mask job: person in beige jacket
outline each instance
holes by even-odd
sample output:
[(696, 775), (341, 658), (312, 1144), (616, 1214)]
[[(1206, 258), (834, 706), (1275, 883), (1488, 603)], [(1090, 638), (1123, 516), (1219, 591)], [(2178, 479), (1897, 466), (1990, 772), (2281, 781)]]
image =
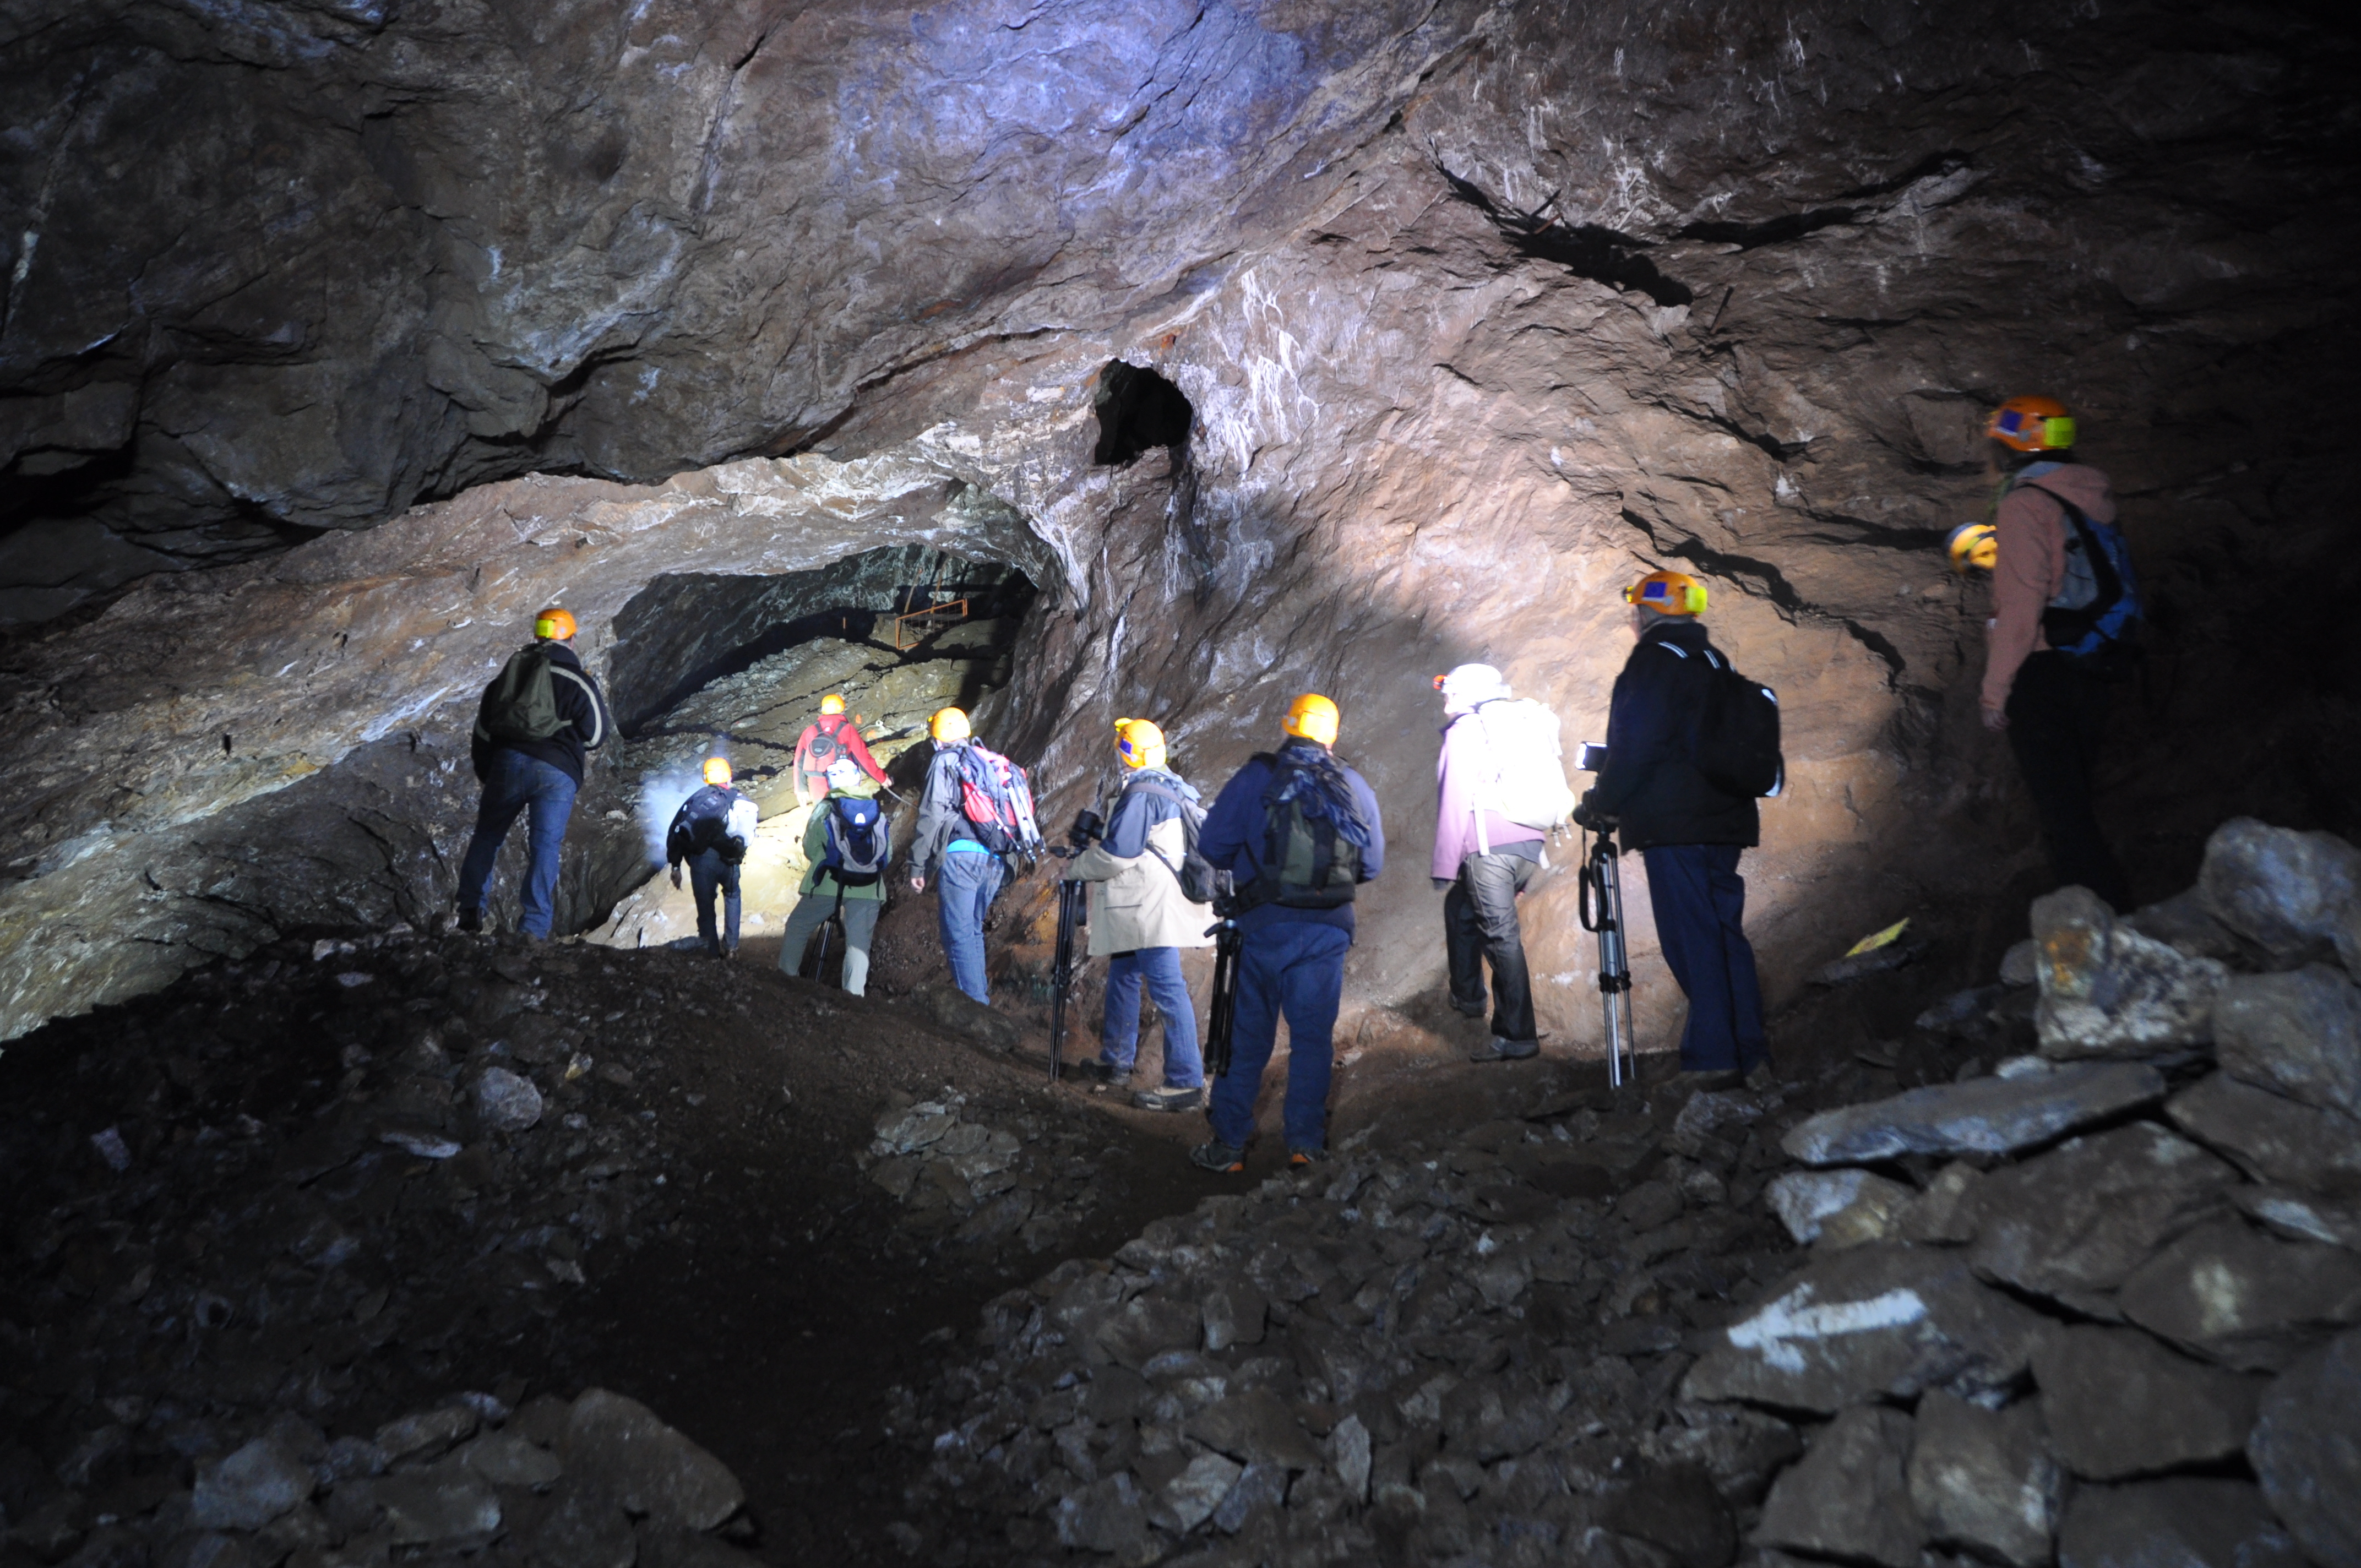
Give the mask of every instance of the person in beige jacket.
[(1180, 948), (1211, 946), (1212, 906), (1192, 903), (1182, 893), (1180, 874), (1192, 821), (1202, 819), (1196, 791), (1166, 767), (1166, 747), (1160, 729), (1147, 719), (1122, 718), (1115, 723), (1118, 754), (1131, 770), (1101, 840), (1074, 860), (1068, 875), (1091, 883), (1089, 955), (1109, 957), (1101, 1055), (1079, 1067), (1082, 1076), (1119, 1087), (1127, 1085), (1136, 1058), (1143, 983), (1164, 1018), (1164, 1084), (1133, 1096), (1141, 1109), (1172, 1112), (1198, 1109), (1203, 1102), (1203, 1073), (1194, 1010), (1180, 968)]

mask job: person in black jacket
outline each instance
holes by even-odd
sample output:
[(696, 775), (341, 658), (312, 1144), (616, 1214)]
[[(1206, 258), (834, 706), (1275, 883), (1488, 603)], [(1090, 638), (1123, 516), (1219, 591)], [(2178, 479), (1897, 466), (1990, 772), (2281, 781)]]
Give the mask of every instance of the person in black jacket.
[(1576, 817), (1587, 825), (1618, 824), (1625, 849), (1642, 850), (1661, 948), (1690, 1005), (1679, 1055), (1685, 1070), (1751, 1072), (1767, 1059), (1767, 1044), (1754, 955), (1742, 929), (1745, 885), (1737, 872), (1741, 851), (1760, 842), (1755, 799), (1730, 795), (1710, 783), (1693, 762), (1694, 737), (1710, 683), (1713, 660), (1727, 663), (1697, 618), (1707, 608), (1705, 588), (1685, 574), (1656, 571), (1625, 591), (1637, 644), (1613, 687), (1605, 764)]
[(456, 918), (463, 932), (481, 930), (486, 891), (500, 845), (519, 814), (529, 813), (529, 864), (522, 894), (521, 931), (533, 940), (545, 940), (551, 932), (560, 854), (576, 795), (583, 780), (587, 751), (601, 746), (612, 725), (602, 694), (569, 644), (577, 629), (571, 612), (555, 607), (542, 611), (534, 620), (535, 643), (512, 657), (484, 695), (470, 746), (474, 768), (483, 787), (478, 821), (460, 870)]

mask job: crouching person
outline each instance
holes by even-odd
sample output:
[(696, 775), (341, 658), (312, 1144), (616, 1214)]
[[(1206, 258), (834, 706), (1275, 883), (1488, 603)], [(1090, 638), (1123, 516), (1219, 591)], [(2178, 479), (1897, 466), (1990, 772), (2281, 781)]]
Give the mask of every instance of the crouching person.
[[(692, 794), (676, 812), (666, 835), (671, 885), (680, 888), (684, 863), (687, 867), (697, 910), (699, 936), (708, 955), (733, 958), (739, 948), (741, 914), (741, 866), (753, 840), (759, 812), (754, 801), (733, 788), (731, 765), (725, 758), (708, 758), (702, 766), (703, 786)], [(715, 905), (717, 890), (725, 897), (726, 929), (717, 930)]]
[(1181, 970), (1180, 949), (1211, 945), (1212, 905), (1190, 902), (1180, 883), (1199, 794), (1169, 769), (1160, 729), (1148, 720), (1125, 718), (1116, 720), (1117, 751), (1131, 773), (1114, 807), (1103, 839), (1074, 860), (1069, 876), (1092, 883), (1089, 954), (1109, 957), (1101, 1056), (1081, 1066), (1082, 1074), (1117, 1086), (1127, 1084), (1137, 1056), (1143, 985), (1163, 1016), (1164, 1083), (1133, 1096), (1139, 1109), (1170, 1112), (1198, 1109), (1203, 1102), (1203, 1077), (1195, 1014)]
[(779, 962), (783, 971), (796, 975), (811, 936), (831, 916), (839, 917), (845, 936), (841, 988), (856, 996), (864, 994), (873, 936), (885, 900), (884, 869), (890, 851), (890, 829), (877, 800), (850, 794), (862, 774), (860, 766), (851, 758), (840, 757), (825, 771), (828, 792), (812, 811), (802, 840), (808, 869), (799, 889), (800, 896), (785, 925)]

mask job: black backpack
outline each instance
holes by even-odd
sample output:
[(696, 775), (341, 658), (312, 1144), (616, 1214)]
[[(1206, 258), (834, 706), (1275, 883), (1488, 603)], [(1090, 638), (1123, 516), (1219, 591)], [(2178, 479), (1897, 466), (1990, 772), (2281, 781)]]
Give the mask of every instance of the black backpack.
[(679, 809), (669, 831), (668, 856), (681, 860), (707, 850), (719, 850), (725, 859), (734, 862), (742, 859), (745, 848), (726, 831), (736, 792), (718, 785), (704, 785), (691, 795)]
[(1779, 704), (1774, 690), (1740, 674), (1724, 655), (1709, 646), (1703, 650), (1708, 674), (1692, 753), (1693, 764), (1718, 791), (1745, 798), (1779, 795), (1784, 785)]
[(1221, 889), (1221, 873), (1199, 850), (1199, 838), (1205, 814), (1202, 808), (1185, 799), (1175, 791), (1153, 780), (1143, 778), (1133, 781), (1126, 788), (1172, 801), (1178, 808), (1183, 828), (1184, 847), (1180, 863), (1176, 867), (1150, 844), (1148, 851), (1172, 871), (1186, 899), (1192, 904), (1212, 905)]
[(884, 826), (882, 809), (873, 798), (835, 795), (829, 799), (826, 822), (824, 863), (838, 883), (848, 887), (873, 885), (883, 873), (890, 850), (890, 837)]
[[(1339, 796), (1349, 802), (1350, 794), (1334, 762), (1323, 758), (1324, 765), (1262, 752), (1254, 758), (1273, 767), (1273, 782), (1263, 798), (1267, 822), (1257, 877), (1237, 894), (1237, 908), (1248, 909), (1269, 904), (1297, 909), (1332, 909), (1353, 902), (1362, 866), (1361, 848), (1340, 829), (1333, 815)], [(1307, 798), (1316, 809), (1306, 811)]]

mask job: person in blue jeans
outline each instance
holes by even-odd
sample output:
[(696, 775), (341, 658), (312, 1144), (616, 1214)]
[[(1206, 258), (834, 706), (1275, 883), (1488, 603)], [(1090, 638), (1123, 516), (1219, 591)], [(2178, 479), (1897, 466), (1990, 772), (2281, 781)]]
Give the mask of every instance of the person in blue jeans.
[(937, 888), (939, 934), (957, 989), (980, 1003), (990, 1004), (983, 936), (984, 919), (1003, 883), (1005, 870), (998, 857), (974, 838), (962, 804), (960, 751), (972, 740), (968, 716), (956, 707), (939, 710), (929, 723), (935, 750), (918, 806), (917, 823), (910, 851), (911, 888), (923, 893), (931, 878)]
[(1284, 1015), (1291, 1043), (1282, 1124), (1290, 1167), (1326, 1159), (1326, 1103), (1332, 1078), (1333, 1029), (1340, 1005), (1345, 956), (1354, 941), (1354, 892), (1382, 872), (1385, 842), (1378, 802), (1367, 781), (1332, 756), (1340, 717), (1334, 702), (1310, 693), (1296, 698), (1283, 722), (1288, 740), (1276, 753), (1257, 754), (1223, 787), (1200, 832), (1200, 851), (1214, 867), (1231, 871), (1241, 940), (1230, 1062), (1211, 1091), (1212, 1140), (1190, 1152), (1192, 1164), (1219, 1172), (1240, 1172), (1253, 1129), (1253, 1107)]
[(1167, 767), (1166, 742), (1159, 728), (1148, 719), (1118, 718), (1115, 726), (1118, 758), (1131, 772), (1111, 813), (1102, 839), (1075, 858), (1067, 875), (1092, 884), (1088, 953), (1109, 958), (1100, 1057), (1079, 1065), (1078, 1075), (1120, 1088), (1127, 1085), (1137, 1058), (1143, 985), (1163, 1017), (1163, 1083), (1132, 1097), (1139, 1109), (1161, 1112), (1194, 1111), (1203, 1103), (1203, 1077), (1194, 1008), (1181, 971), (1180, 948), (1210, 947), (1213, 907), (1189, 900), (1180, 883), (1191, 818), (1200, 817), (1197, 792)]
[(1626, 589), (1636, 644), (1612, 690), (1605, 764), (1576, 815), (1587, 826), (1618, 823), (1623, 848), (1642, 852), (1662, 952), (1689, 1003), (1678, 1057), (1685, 1072), (1752, 1074), (1767, 1063), (1767, 1039), (1754, 955), (1742, 928), (1745, 885), (1737, 870), (1743, 850), (1759, 843), (1759, 814), (1754, 797), (1733, 795), (1708, 780), (1693, 761), (1694, 735), (1722, 653), (1712, 646), (1698, 618), (1708, 606), (1706, 589), (1684, 573), (1659, 570)]
[(544, 940), (551, 935), (562, 846), (589, 751), (600, 746), (612, 727), (603, 696), (570, 645), (577, 629), (572, 613), (553, 606), (535, 617), (534, 643), (515, 654), (484, 693), (471, 740), (471, 762), (483, 788), (476, 827), (461, 865), (456, 901), (459, 930), (481, 931), (488, 887), (501, 844), (519, 814), (528, 814), (529, 863), (522, 892), (520, 930), (532, 940)]

